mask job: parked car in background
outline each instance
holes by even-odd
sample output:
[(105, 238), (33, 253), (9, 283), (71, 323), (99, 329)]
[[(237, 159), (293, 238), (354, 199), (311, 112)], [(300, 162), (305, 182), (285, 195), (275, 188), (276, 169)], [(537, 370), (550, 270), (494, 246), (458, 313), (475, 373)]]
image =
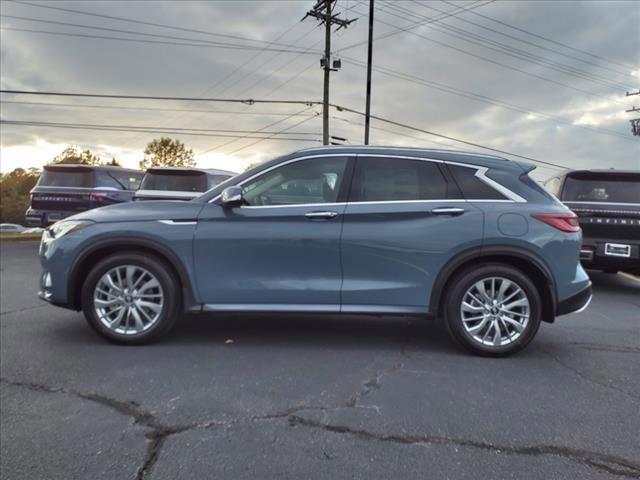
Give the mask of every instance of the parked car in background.
[(640, 274), (640, 171), (594, 170), (575, 170), (553, 178), (546, 182), (545, 186), (573, 211), (577, 214), (583, 233), (583, 241), (580, 257), (584, 267), (612, 273), (619, 271)]
[(35, 226), (47, 226), (71, 215), (95, 208), (113, 204), (131, 201), (143, 177), (143, 172), (119, 167), (74, 165), (46, 165), (36, 185), (31, 191), (31, 205), (25, 214), (28, 225)]
[(44, 230), (44, 228), (40, 227), (30, 227), (32, 228), (28, 228), (22, 231), (21, 234), (41, 234)]
[(203, 169), (167, 167), (148, 168), (142, 181), (140, 188), (135, 195), (134, 200), (191, 200), (237, 174), (229, 171), (213, 169)]
[(83, 311), (91, 327), (109, 340), (130, 345), (151, 342), (169, 331), (183, 311), (306, 312), (413, 315), (443, 317), (452, 336), (470, 351), (483, 355), (504, 356), (522, 349), (535, 337), (541, 321), (553, 322), (557, 316), (586, 308), (591, 298), (591, 282), (579, 262), (581, 234), (575, 215), (526, 174), (536, 167), (491, 156), (437, 150), (363, 147), (326, 147), (304, 150), (262, 164), (218, 186), (190, 202), (155, 201), (120, 204), (83, 213), (51, 226), (43, 235), (40, 251), (42, 270), (40, 297), (54, 304)]
[(18, 224), (7, 223), (3, 223), (1, 224), (0, 225), (0, 233), (21, 233), (27, 229), (23, 226)]

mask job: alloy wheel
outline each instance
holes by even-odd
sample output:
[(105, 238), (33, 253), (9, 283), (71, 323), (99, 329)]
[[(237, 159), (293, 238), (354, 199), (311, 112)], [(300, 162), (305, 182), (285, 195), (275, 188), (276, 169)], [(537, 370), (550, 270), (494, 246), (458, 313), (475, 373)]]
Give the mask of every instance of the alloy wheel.
[(161, 285), (157, 278), (151, 272), (137, 265), (122, 265), (110, 269), (103, 275), (97, 283), (94, 292), (94, 307), (97, 317), (104, 326), (116, 333), (124, 335), (135, 335), (147, 330), (156, 324), (162, 313), (164, 302), (164, 293)]
[(469, 287), (463, 296), (460, 308), (460, 315), (465, 331), (475, 341), (485, 346), (501, 347), (509, 344), (521, 337), (527, 327), (531, 310), (528, 296), (522, 288), (514, 281), (503, 277), (492, 276), (477, 281)]

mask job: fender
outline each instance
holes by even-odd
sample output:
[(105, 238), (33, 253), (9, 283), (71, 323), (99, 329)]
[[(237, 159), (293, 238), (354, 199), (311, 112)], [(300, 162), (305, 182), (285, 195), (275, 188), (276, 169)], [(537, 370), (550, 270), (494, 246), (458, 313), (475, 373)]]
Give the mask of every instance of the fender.
[(131, 248), (140, 247), (157, 252), (161, 256), (165, 258), (178, 274), (182, 286), (183, 300), (183, 309), (186, 311), (191, 311), (195, 308), (199, 309), (199, 304), (195, 298), (189, 275), (181, 259), (173, 252), (168, 248), (158, 242), (145, 238), (119, 237), (117, 236), (93, 243), (79, 254), (72, 263), (70, 270), (68, 286), (68, 303), (75, 309), (80, 310), (80, 292), (75, 288), (77, 277), (80, 272), (80, 268), (83, 263), (89, 256), (102, 249), (110, 247), (116, 247), (124, 249)]
[(437, 315), (441, 313), (441, 308), (442, 298), (446, 284), (456, 270), (467, 262), (480, 260), (497, 256), (503, 256), (512, 257), (526, 261), (532, 264), (544, 275), (552, 301), (551, 309), (546, 310), (543, 301), (543, 318), (548, 321), (553, 321), (557, 307), (557, 293), (555, 284), (551, 270), (545, 262), (538, 255), (531, 251), (520, 247), (501, 245), (489, 245), (483, 246), (473, 247), (458, 254), (448, 261), (440, 271), (437, 277), (432, 290), (429, 311), (433, 315)]

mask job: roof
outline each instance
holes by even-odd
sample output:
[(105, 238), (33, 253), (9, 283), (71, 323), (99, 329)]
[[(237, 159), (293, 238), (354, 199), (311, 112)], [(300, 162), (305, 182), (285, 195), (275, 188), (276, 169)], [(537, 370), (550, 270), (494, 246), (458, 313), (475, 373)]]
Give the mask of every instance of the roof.
[(144, 173), (140, 170), (136, 169), (131, 169), (117, 166), (99, 165), (77, 164), (49, 164), (44, 166), (45, 169), (55, 168), (68, 169), (86, 169), (102, 171), (124, 171), (131, 172)]
[(152, 167), (148, 169), (147, 168), (147, 172), (152, 171), (191, 171), (200, 172), (217, 175), (229, 175), (233, 176), (238, 173), (219, 169), (205, 169), (201, 168), (179, 167)]
[(533, 169), (533, 164), (511, 160), (506, 158), (494, 155), (472, 152), (441, 149), (435, 149), (389, 146), (328, 146), (316, 147), (300, 150), (291, 154), (292, 158), (304, 154), (309, 154), (325, 152), (327, 153), (360, 154), (384, 154), (398, 156), (413, 156), (446, 161), (472, 164), (486, 166), (492, 168), (523, 168), (527, 171)]
[(567, 174), (580, 173), (592, 173), (613, 174), (640, 174), (640, 170), (632, 170), (628, 169), (622, 170), (616, 169), (610, 168), (612, 169), (589, 169), (571, 170), (565, 173)]

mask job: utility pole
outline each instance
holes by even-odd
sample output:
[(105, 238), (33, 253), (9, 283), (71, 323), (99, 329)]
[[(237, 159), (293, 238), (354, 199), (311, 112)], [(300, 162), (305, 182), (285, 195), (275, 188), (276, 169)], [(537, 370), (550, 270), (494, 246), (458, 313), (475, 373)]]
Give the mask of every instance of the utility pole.
[(357, 19), (342, 19), (332, 13), (337, 0), (318, 0), (313, 8), (306, 13), (302, 20), (310, 16), (315, 18), (325, 25), (325, 46), (324, 57), (321, 59), (320, 64), (324, 71), (323, 94), (323, 144), (328, 145), (330, 140), (329, 129), (329, 112), (330, 72), (338, 70), (341, 66), (341, 61), (338, 59), (331, 60), (331, 28), (333, 24), (338, 25), (337, 30), (347, 27)]
[(374, 0), (369, 0), (369, 19), (368, 42), (367, 80), (366, 91), (365, 125), (364, 142), (365, 146), (369, 144), (370, 126), (371, 102), (371, 88), (372, 66), (373, 31), (374, 19)]
[[(631, 119), (630, 121), (632, 128), (632, 132), (634, 136), (640, 136), (640, 116), (639, 118)], [(640, 89), (635, 92), (626, 92), (626, 96), (631, 96), (640, 95)], [(640, 111), (640, 108), (633, 106), (632, 108), (626, 111), (627, 113)]]

